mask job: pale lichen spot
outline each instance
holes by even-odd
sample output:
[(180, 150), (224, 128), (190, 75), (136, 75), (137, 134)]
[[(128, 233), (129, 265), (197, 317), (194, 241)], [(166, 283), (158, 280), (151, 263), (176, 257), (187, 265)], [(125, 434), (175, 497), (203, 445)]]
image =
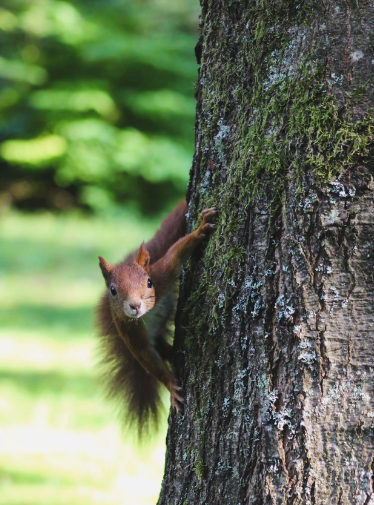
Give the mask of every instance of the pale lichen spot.
[(364, 57), (364, 53), (363, 52), (358, 50), (359, 51), (355, 51), (352, 53), (351, 54), (352, 61), (354, 62), (358, 61)]

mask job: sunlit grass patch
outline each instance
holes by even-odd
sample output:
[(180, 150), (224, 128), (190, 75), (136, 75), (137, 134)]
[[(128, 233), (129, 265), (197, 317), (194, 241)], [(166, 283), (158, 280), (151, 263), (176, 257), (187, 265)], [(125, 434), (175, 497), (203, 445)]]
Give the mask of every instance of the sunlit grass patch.
[[(98, 268), (96, 272), (92, 272), (92, 278), (86, 278), (84, 271), (82, 276), (71, 279), (67, 275), (63, 276), (50, 274), (44, 272), (37, 274), (29, 272), (23, 272), (22, 276), (13, 272), (5, 274), (3, 278), (0, 278), (0, 301), (2, 310), (16, 306), (22, 303), (31, 307), (35, 307), (41, 305), (48, 310), (52, 306), (61, 307), (86, 307), (91, 314), (92, 308), (97, 302), (97, 293), (98, 285), (101, 281), (101, 274)], [(96, 255), (91, 255), (89, 259), (91, 270), (93, 265), (96, 266)], [(68, 268), (67, 264), (62, 270), (63, 272)], [(51, 276), (53, 276), (53, 280), (51, 283)], [(67, 278), (69, 279), (68, 285)]]
[(39, 331), (36, 329), (27, 331), (22, 327), (19, 331), (16, 326), (16, 329), (0, 330), (0, 373), (8, 370), (13, 371), (62, 371), (67, 375), (82, 373), (86, 373), (93, 374), (96, 360), (96, 349), (94, 335), (94, 329), (90, 338), (86, 333), (78, 333), (75, 340), (72, 335), (71, 338), (64, 338), (64, 335), (57, 332), (57, 337), (52, 340), (47, 330), (43, 328)]
[(17, 504), (21, 505), (42, 504), (89, 504), (94, 503), (113, 504), (154, 504), (159, 490), (159, 475), (155, 469), (162, 469), (163, 459), (163, 451), (158, 449), (152, 451), (145, 457), (139, 456), (130, 445), (118, 444), (118, 434), (114, 426), (91, 434), (70, 431), (49, 429), (44, 426), (31, 428), (21, 426), (14, 429), (4, 430), (5, 439), (12, 443), (3, 442), (0, 458), (0, 480), (2, 487), (0, 498), (0, 505)]

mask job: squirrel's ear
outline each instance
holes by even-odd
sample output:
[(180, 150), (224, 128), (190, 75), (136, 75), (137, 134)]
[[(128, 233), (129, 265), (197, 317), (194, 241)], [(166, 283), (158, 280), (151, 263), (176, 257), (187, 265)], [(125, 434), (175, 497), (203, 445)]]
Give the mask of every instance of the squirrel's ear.
[(113, 270), (114, 267), (105, 261), (105, 259), (100, 256), (99, 257), (99, 265), (106, 283), (108, 286), (110, 274)]
[(150, 271), (150, 256), (143, 242), (140, 247), (137, 258), (136, 257), (136, 262), (149, 273)]

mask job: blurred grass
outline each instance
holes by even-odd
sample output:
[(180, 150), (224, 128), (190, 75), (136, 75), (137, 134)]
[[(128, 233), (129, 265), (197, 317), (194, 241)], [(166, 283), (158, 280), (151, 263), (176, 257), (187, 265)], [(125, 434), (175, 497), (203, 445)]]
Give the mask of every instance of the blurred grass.
[(95, 332), (93, 320), (93, 309), (104, 286), (96, 258), (99, 254), (114, 263), (153, 234), (159, 222), (146, 221), (129, 213), (108, 221), (97, 218), (85, 218), (74, 214), (59, 216), (50, 214), (24, 215), (12, 212), (0, 217), (0, 505), (65, 505), (102, 503), (106, 505), (147, 505), (156, 503), (162, 477), (166, 420), (160, 432), (147, 447), (138, 448), (133, 445), (130, 433), (124, 438), (111, 408), (102, 398), (95, 375)]

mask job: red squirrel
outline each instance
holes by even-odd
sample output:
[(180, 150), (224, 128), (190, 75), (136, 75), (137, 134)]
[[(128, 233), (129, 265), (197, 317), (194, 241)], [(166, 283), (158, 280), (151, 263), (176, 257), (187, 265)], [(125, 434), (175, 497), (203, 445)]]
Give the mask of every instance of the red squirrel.
[(164, 220), (153, 238), (147, 244), (142, 243), (138, 251), (126, 257), (125, 260), (112, 266), (99, 256), (100, 266), (107, 288), (99, 304), (97, 313), (103, 351), (104, 378), (109, 396), (117, 400), (121, 406), (126, 405), (125, 420), (130, 424), (137, 424), (140, 435), (150, 420), (157, 421), (158, 407), (160, 402), (158, 385), (162, 383), (169, 390), (171, 403), (179, 412), (183, 411), (184, 400), (181, 394), (181, 390), (167, 364), (171, 362), (173, 346), (168, 343), (168, 325), (174, 313), (175, 287), (182, 265), (201, 242), (214, 228), (215, 208), (203, 210), (200, 216), (201, 222), (196, 230), (185, 236), (187, 205), (183, 200)]

